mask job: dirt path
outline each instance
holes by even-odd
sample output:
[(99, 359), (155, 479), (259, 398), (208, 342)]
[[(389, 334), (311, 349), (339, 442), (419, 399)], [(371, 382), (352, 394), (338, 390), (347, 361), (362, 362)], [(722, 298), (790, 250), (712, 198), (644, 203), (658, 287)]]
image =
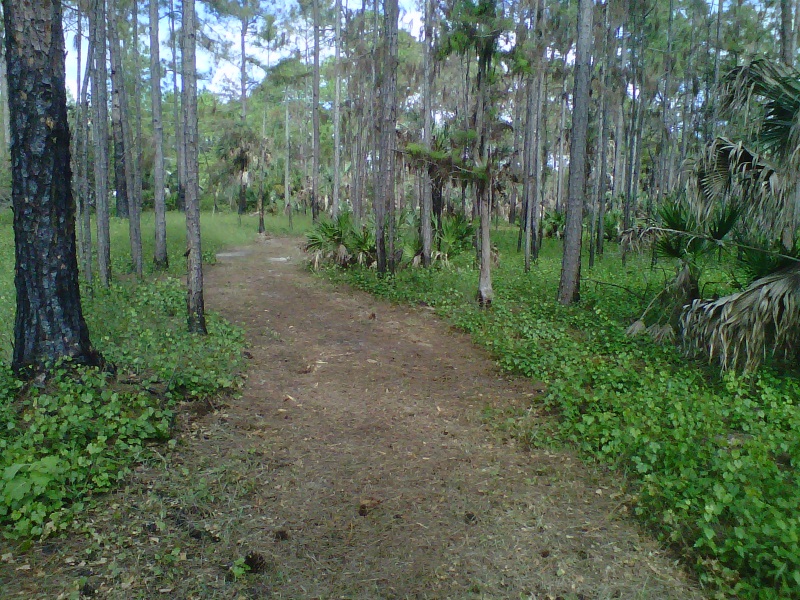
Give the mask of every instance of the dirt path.
[[(139, 468), (132, 481), (86, 518), (89, 534), (36, 547), (2, 597), (67, 598), (70, 591), (106, 598), (447, 599), (679, 599), (699, 597), (672, 560), (625, 516), (626, 507), (609, 480), (589, 470), (568, 453), (526, 452), (499, 438), (480, 418), (485, 407), (529, 403), (536, 390), (530, 381), (501, 379), (486, 356), (424, 309), (391, 306), (361, 293), (336, 288), (304, 272), (297, 240), (277, 238), (219, 256), (219, 264), (206, 273), (207, 306), (248, 330), (249, 372), (243, 396), (218, 410), (199, 410), (184, 419), (179, 447), (158, 465)], [(235, 579), (230, 567), (246, 557), (252, 571)]]
[[(242, 400), (228, 410), (236, 448), (249, 442), (271, 467), (263, 475), (258, 526), (244, 527), (240, 535), (274, 561), (283, 579), (267, 584), (277, 598), (307, 598), (683, 598), (692, 597), (683, 577), (664, 555), (628, 521), (618, 518), (623, 507), (610, 489), (567, 454), (527, 453), (505, 444), (481, 425), (480, 412), (486, 406), (529, 401), (534, 390), (530, 382), (501, 380), (485, 355), (425, 311), (387, 305), (363, 294), (337, 289), (305, 273), (295, 239), (272, 239), (247, 250), (245, 256), (222, 257), (208, 277), (208, 306), (248, 329), (252, 358), (248, 384)], [(265, 526), (289, 537), (278, 544), (264, 530)]]

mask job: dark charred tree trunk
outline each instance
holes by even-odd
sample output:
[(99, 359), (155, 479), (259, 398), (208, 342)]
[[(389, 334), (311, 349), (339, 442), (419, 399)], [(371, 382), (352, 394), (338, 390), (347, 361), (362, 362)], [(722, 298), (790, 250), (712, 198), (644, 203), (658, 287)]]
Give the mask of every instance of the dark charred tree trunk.
[(61, 0), (33, 2), (3, 0), (11, 134), (12, 196), (14, 211), (16, 311), (12, 368), (18, 373), (34, 368), (44, 368), (62, 358), (93, 365), (99, 364), (100, 357), (92, 348), (81, 308), (75, 234), (75, 205), (71, 187), (69, 128), (67, 118)]
[(198, 131), (197, 98), (196, 43), (196, 17), (194, 0), (183, 0), (182, 10), (183, 22), (182, 45), (182, 66), (184, 123), (186, 170), (186, 217), (188, 256), (187, 293), (188, 328), (191, 333), (207, 334), (204, 310), (202, 259), (200, 227), (199, 185), (198, 178)]
[(558, 301), (565, 306), (571, 304), (579, 299), (581, 256), (583, 203), (586, 175), (585, 168), (587, 135), (589, 115), (589, 89), (591, 69), (591, 56), (593, 5), (592, 0), (579, 0), (578, 9), (578, 30), (575, 67), (574, 103), (571, 140), (568, 196), (561, 278), (558, 293)]

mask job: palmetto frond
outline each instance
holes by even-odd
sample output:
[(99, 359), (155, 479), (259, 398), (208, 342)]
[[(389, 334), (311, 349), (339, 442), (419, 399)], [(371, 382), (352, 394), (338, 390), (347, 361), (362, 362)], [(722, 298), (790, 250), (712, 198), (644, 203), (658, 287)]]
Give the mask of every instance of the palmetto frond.
[(800, 347), (800, 264), (754, 281), (746, 290), (715, 300), (696, 300), (686, 307), (681, 317), (681, 327), (685, 346), (690, 352), (707, 356), (711, 360), (718, 361), (723, 369), (743, 368), (748, 371), (757, 368), (768, 355), (789, 356)]
[(740, 142), (734, 142), (724, 138), (718, 138), (709, 146), (701, 157), (690, 164), (694, 172), (688, 181), (693, 211), (698, 222), (706, 223), (725, 212), (731, 215), (730, 226), (735, 222), (738, 214), (742, 214), (754, 227), (759, 234), (770, 237), (787, 229), (794, 231), (798, 224), (797, 180), (775, 166), (762, 155), (757, 154)]
[[(800, 115), (800, 71), (788, 66), (762, 58), (733, 69), (723, 79), (722, 96), (723, 109), (729, 114), (742, 113), (749, 115), (756, 107), (760, 112), (758, 127), (758, 139), (761, 150), (777, 159), (788, 159), (796, 154), (800, 140), (800, 130), (798, 126), (798, 115)], [(757, 107), (752, 106), (753, 101), (758, 102)]]

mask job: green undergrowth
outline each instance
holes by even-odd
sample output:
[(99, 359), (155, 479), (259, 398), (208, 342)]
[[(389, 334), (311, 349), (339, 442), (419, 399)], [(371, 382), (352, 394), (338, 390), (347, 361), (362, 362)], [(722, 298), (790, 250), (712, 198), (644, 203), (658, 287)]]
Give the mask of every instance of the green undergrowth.
[[(44, 537), (63, 531), (96, 495), (111, 489), (127, 476), (134, 465), (151, 457), (153, 445), (170, 439), (177, 402), (217, 398), (235, 393), (241, 382), (243, 332), (212, 313), (207, 313), (208, 336), (190, 335), (186, 330), (186, 293), (181, 277), (185, 272), (185, 231), (182, 214), (169, 214), (168, 227), (170, 268), (166, 273), (152, 274), (152, 240), (146, 235), (144, 253), (148, 273), (142, 282), (131, 277), (126, 221), (112, 219), (112, 268), (115, 280), (109, 289), (83, 287), (83, 308), (93, 343), (113, 369), (103, 371), (64, 365), (56, 366), (48, 380), (24, 383), (14, 378), (8, 366), (14, 306), (13, 272), (13, 237), (9, 212), (0, 214), (0, 315), (5, 359), (0, 364), (0, 528), (6, 538)], [(203, 215), (203, 260), (213, 263), (215, 253), (223, 248), (249, 243), (255, 238), (257, 219), (227, 214)], [(268, 229), (279, 234), (287, 228), (281, 219), (268, 219)], [(152, 231), (152, 215), (144, 215), (143, 231)]]
[[(650, 268), (649, 257), (632, 257), (624, 267), (614, 246), (593, 270), (584, 269), (582, 303), (566, 309), (555, 302), (560, 266), (560, 243), (548, 240), (540, 259), (528, 275), (523, 272), (513, 231), (496, 235), (502, 261), (494, 271), (495, 299), (491, 310), (480, 310), (474, 301), (478, 278), (470, 256), (441, 269), (403, 269), (395, 277), (380, 279), (372, 269), (328, 270), (328, 275), (393, 301), (428, 304), (491, 351), (502, 369), (544, 382), (548, 387), (531, 412), (556, 415), (544, 425), (526, 412), (503, 417), (499, 424), (530, 445), (572, 443), (587, 455), (623, 473), (638, 515), (697, 570), (700, 581), (717, 596), (768, 599), (800, 598), (800, 493), (797, 470), (800, 465), (800, 385), (796, 377), (766, 369), (751, 375), (717, 375), (704, 366), (686, 361), (673, 347), (656, 345), (644, 337), (628, 338), (624, 331), (672, 272), (669, 265)], [(713, 283), (722, 274), (712, 272), (705, 292), (725, 283)]]

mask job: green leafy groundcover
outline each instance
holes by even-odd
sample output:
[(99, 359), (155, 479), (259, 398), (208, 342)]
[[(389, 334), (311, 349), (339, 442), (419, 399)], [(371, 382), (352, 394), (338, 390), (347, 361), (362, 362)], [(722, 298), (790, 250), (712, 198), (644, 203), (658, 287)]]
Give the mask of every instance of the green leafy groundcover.
[(7, 538), (42, 537), (63, 529), (96, 493), (107, 491), (129, 474), (132, 465), (148, 458), (147, 445), (169, 439), (176, 400), (202, 398), (233, 392), (240, 382), (237, 378), (244, 334), (214, 315), (208, 315), (209, 336), (194, 336), (185, 331), (185, 290), (178, 279), (169, 278), (136, 284), (117, 284), (84, 303), (94, 341), (106, 359), (116, 365), (116, 374), (62, 365), (44, 385), (24, 384), (14, 378), (7, 366), (0, 369), (0, 527)]
[[(467, 262), (435, 270), (406, 269), (393, 278), (380, 279), (370, 270), (329, 271), (330, 276), (394, 301), (428, 303), (490, 350), (503, 369), (545, 382), (549, 386), (542, 402), (560, 417), (547, 432), (521, 415), (504, 424), (532, 445), (556, 438), (576, 444), (588, 455), (623, 471), (636, 501), (636, 513), (697, 568), (700, 580), (723, 597), (774, 599), (800, 598), (800, 489), (797, 472), (800, 462), (800, 386), (797, 379), (766, 370), (751, 376), (726, 375), (723, 379), (687, 362), (672, 349), (657, 346), (642, 338), (630, 339), (624, 335), (626, 321), (636, 314), (636, 300), (619, 288), (584, 285), (584, 301), (579, 308), (563, 308), (555, 302), (559, 260), (553, 248), (527, 276), (516, 258), (505, 259), (494, 274), (496, 298), (491, 311), (481, 311), (473, 301), (478, 276)], [(589, 276), (631, 286), (644, 294), (643, 265), (631, 264), (626, 272), (614, 257)]]

